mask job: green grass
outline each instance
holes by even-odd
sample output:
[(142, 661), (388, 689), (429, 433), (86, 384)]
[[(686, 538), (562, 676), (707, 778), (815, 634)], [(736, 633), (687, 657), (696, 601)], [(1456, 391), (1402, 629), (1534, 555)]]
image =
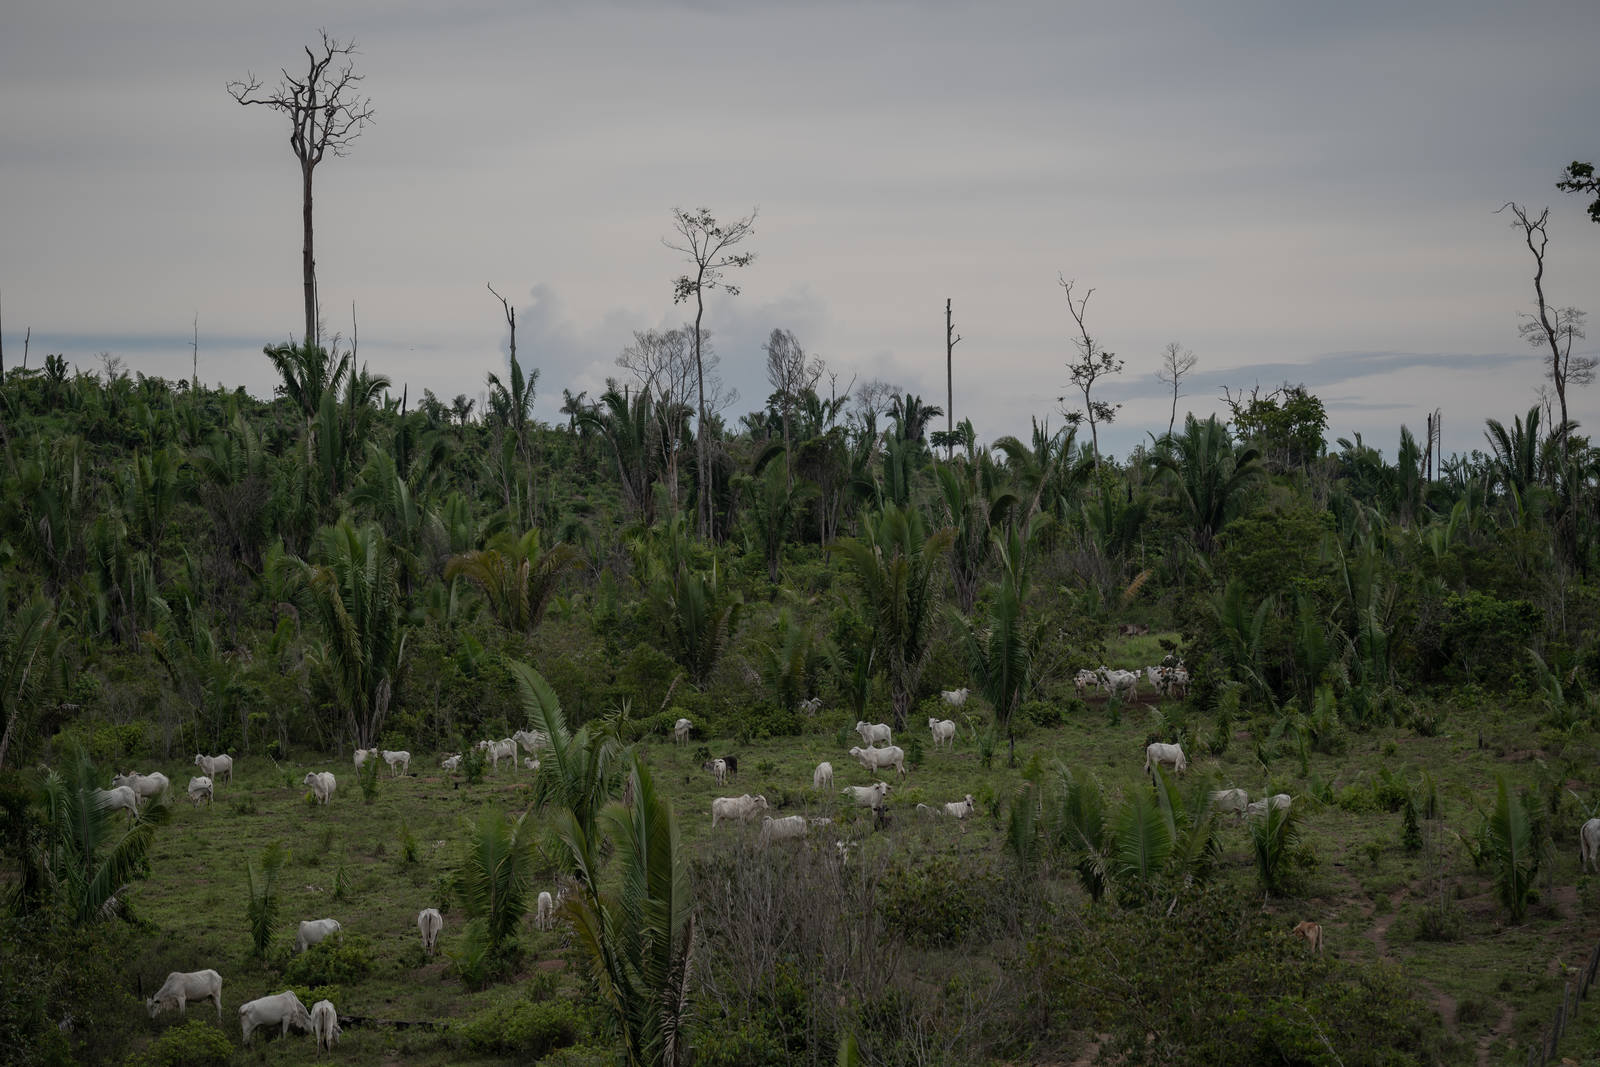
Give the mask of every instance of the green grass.
[[(1551, 818), (1554, 866), (1539, 876), (1541, 898), (1520, 926), (1506, 925), (1487, 870), (1474, 870), (1465, 846), (1490, 803), (1497, 769), (1518, 786), (1548, 780), (1558, 759), (1537, 747), (1538, 733), (1505, 713), (1457, 714), (1441, 735), (1423, 739), (1402, 728), (1352, 735), (1345, 753), (1311, 755), (1309, 779), (1300, 779), (1297, 758), (1267, 741), (1268, 767), (1255, 759), (1265, 723), (1235, 722), (1256, 736), (1234, 739), (1220, 759), (1192, 748), (1187, 781), (1245, 787), (1254, 798), (1287, 785), (1302, 819), (1304, 845), (1316, 859), (1292, 896), (1262, 901), (1286, 928), (1305, 918), (1324, 925), (1328, 952), (1360, 959), (1388, 958), (1406, 968), (1423, 1000), (1470, 1005), (1455, 1031), (1468, 1050), (1490, 1036), (1509, 1008), (1518, 1048), (1548, 1022), (1560, 995), (1563, 968), (1580, 966), (1592, 946), (1591, 920), (1600, 910), (1598, 880), (1578, 881), (1575, 816), (1564, 808)], [(236, 1041), (239, 1003), (286, 987), (276, 968), (253, 959), (245, 917), (245, 861), (275, 839), (291, 851), (280, 882), (285, 922), (272, 951), (289, 951), (298, 920), (331, 916), (370, 943), (375, 963), (368, 979), (339, 991), (340, 1013), (399, 1020), (450, 1021), (487, 1006), (495, 992), (471, 993), (453, 976), (446, 955), (463, 931), (464, 916), (438, 892), (455, 866), (467, 824), (486, 804), (521, 813), (531, 801), (530, 773), (503, 769), (471, 787), (436, 769), (438, 756), (417, 754), (410, 777), (384, 780), (375, 804), (363, 804), (350, 763), (301, 754), (280, 769), (261, 757), (237, 759), (233, 784), (219, 786), (215, 805), (195, 810), (182, 801), (171, 824), (158, 835), (150, 877), (133, 892), (134, 911), (156, 927), (137, 969), (147, 993), (170, 971), (215, 967), (224, 977), (224, 1029)], [(836, 713), (812, 735), (741, 746), (720, 738), (708, 743), (713, 755), (737, 754), (741, 774), (722, 788), (700, 769), (695, 748), (653, 738), (643, 744), (658, 783), (673, 802), (684, 844), (691, 854), (756, 831), (755, 826), (710, 826), (710, 801), (718, 795), (764, 794), (776, 814), (832, 816), (836, 824), (812, 830), (810, 848), (871, 834), (869, 813), (843, 804), (838, 789), (873, 780), (836, 741), (845, 714)], [(928, 744), (925, 708), (897, 744), (923, 737), (924, 758), (903, 783), (892, 775), (888, 840), (914, 854), (948, 852), (1004, 858), (1001, 812), (1022, 771), (1004, 766), (1003, 746), (991, 770), (982, 768), (971, 731), (963, 728), (951, 752)], [(1311, 778), (1331, 785), (1335, 795), (1366, 789), (1384, 768), (1415, 783), (1425, 767), (1436, 777), (1442, 813), (1438, 867), (1461, 909), (1461, 936), (1447, 942), (1417, 939), (1426, 896), (1425, 857), (1402, 849), (1402, 814), (1319, 804), (1307, 796)], [(1096, 699), (1087, 712), (1055, 729), (1021, 728), (1017, 762), (1059, 760), (1115, 790), (1137, 787), (1153, 707), (1129, 704), (1114, 728)], [(462, 1052), (419, 1030), (347, 1029), (339, 1053), (345, 1062), (463, 1063)], [(1254, 890), (1257, 881), (1246, 830), (1225, 819), (1218, 878)], [(521, 935), (526, 971), (582, 966), (563, 953), (560, 932), (537, 932), (529, 917)], [(1595, 788), (1592, 738), (1566, 741), (1567, 786), (1587, 799)], [(414, 918), (424, 906), (440, 906), (446, 921), (437, 958), (423, 958)], [(341, 782), (330, 806), (308, 806), (300, 780), (308, 770), (332, 769)], [(954, 820), (916, 814), (918, 801), (936, 808), (971, 792), (980, 806), (963, 833)], [(269, 1043), (250, 1062), (301, 1062), (308, 1046), (298, 1039)], [(811, 786), (813, 768), (824, 759), (834, 766), (835, 790), (820, 794)], [(1574, 1030), (1561, 1051), (1570, 1056), (1597, 1043)], [(180, 789), (188, 774), (176, 761), (159, 766)], [(415, 863), (401, 862), (404, 830), (418, 843)], [(348, 883), (345, 901), (332, 899), (341, 860)], [(1214, 726), (1211, 716), (1191, 714), (1192, 727), (1204, 737)], [(1490, 1062), (1521, 1062), (1502, 1041)], [(247, 795), (256, 810), (240, 815), (232, 803)], [(562, 990), (576, 992), (578, 979), (563, 969)], [(147, 1026), (152, 1037), (173, 1023), (165, 1017)], [(553, 888), (554, 870), (546, 865), (539, 888)]]

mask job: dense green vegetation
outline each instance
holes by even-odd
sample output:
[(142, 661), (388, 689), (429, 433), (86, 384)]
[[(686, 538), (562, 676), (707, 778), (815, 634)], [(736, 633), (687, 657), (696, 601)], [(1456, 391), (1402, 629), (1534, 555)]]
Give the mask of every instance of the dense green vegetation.
[[(241, 1001), (290, 987), (367, 1020), (428, 1021), (439, 1029), (349, 1026), (339, 1054), (366, 1062), (833, 1063), (847, 1041), (864, 1063), (1071, 1062), (1359, 1063), (1520, 1061), (1591, 946), (1600, 882), (1577, 869), (1577, 828), (1594, 811), (1600, 716), (1600, 449), (1537, 409), (1485, 427), (1489, 452), (1451, 457), (1428, 479), (1417, 442), (1402, 428), (1393, 462), (1358, 437), (1326, 452), (1323, 405), (1300, 388), (1241, 403), (1226, 420), (1193, 418), (1119, 462), (1044, 424), (981, 449), (957, 432), (943, 461), (924, 440), (935, 410), (909, 394), (879, 408), (798, 388), (698, 441), (681, 402), (618, 383), (596, 402), (568, 395), (564, 426), (529, 419), (533, 374), (516, 367), (476, 421), (469, 402), (420, 401), (336, 352), (276, 345), (266, 353), (284, 382), (274, 401), (119, 372), (72, 373), (58, 356), (0, 382), (0, 829), (6, 932), (0, 952), (0, 1044), (27, 1062), (225, 1062), (205, 1011), (149, 1021), (140, 1002), (171, 969), (222, 971), (230, 1048)], [(840, 787), (870, 780), (846, 755), (857, 719), (891, 722), (912, 766), (882, 824), (810, 788), (812, 767), (830, 759)], [(763, 792), (773, 812), (835, 818), (796, 847), (762, 848), (753, 828), (708, 829), (711, 796)], [(1141, 667), (1181, 657), (1194, 679), (1185, 699), (1109, 700), (1073, 686), (1080, 667)], [(98, 806), (95, 790), (126, 769), (166, 772), (176, 796), (133, 819)], [(525, 727), (551, 735), (540, 771), (485, 771), (471, 744)], [(181, 802), (194, 754), (228, 752), (239, 764), (208, 810)], [(1242, 822), (1211, 809), (1210, 789), (1292, 794), (1292, 810)], [(971, 687), (954, 752), (933, 748), (925, 721), (946, 715), (939, 690)], [(350, 750), (371, 745), (412, 751), (412, 774), (356, 776)], [(343, 940), (291, 958), (294, 922), (341, 915)], [(1145, 744), (1181, 742), (1188, 773), (1140, 777)], [(423, 956), (413, 920), (424, 905), (447, 913), (439, 958)], [(531, 928), (532, 898), (566, 885), (558, 930)], [(341, 786), (328, 807), (307, 805), (304, 774), (333, 769)], [(970, 826), (917, 813), (969, 793), (979, 802)], [(1329, 950), (1313, 957), (1287, 932), (1303, 918), (1325, 925)], [(721, 790), (698, 768), (718, 754), (737, 754), (741, 775)], [(1600, 1036), (1573, 1033), (1563, 1052), (1600, 1051)], [(251, 1057), (302, 1059), (294, 1039)], [(689, 746), (670, 743), (679, 716), (696, 725)], [(448, 752), (469, 753), (458, 775), (436, 769)]]

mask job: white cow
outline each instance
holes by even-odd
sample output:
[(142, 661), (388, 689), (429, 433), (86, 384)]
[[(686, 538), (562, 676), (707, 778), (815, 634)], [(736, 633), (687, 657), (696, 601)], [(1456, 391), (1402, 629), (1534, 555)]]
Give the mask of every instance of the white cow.
[(96, 790), (96, 803), (101, 807), (107, 809), (121, 808), (127, 811), (131, 817), (137, 817), (138, 811), (138, 795), (131, 786), (120, 785), (108, 790)]
[(1231, 812), (1237, 817), (1242, 817), (1246, 811), (1249, 802), (1247, 792), (1239, 787), (1213, 791), (1210, 796), (1214, 808), (1218, 813)]
[(194, 760), (194, 764), (200, 767), (204, 775), (211, 778), (214, 782), (225, 779), (230, 782), (233, 763), (232, 757), (228, 755), (208, 756), (197, 754)]
[(1247, 814), (1252, 817), (1263, 816), (1271, 809), (1287, 811), (1291, 808), (1292, 797), (1288, 794), (1277, 794), (1252, 803), (1247, 806)]
[(401, 750), (397, 751), (383, 750), (382, 757), (391, 769), (391, 776), (395, 776), (408, 773), (411, 754), (407, 751)]
[(820, 696), (814, 696), (799, 703), (799, 709), (805, 714), (809, 716), (814, 716), (820, 711), (823, 702)]
[(532, 772), (538, 772), (541, 767), (541, 761), (535, 758), (529, 757), (525, 757), (523, 761), (524, 768)]
[(763, 818), (763, 823), (760, 835), (760, 842), (765, 845), (777, 841), (794, 839), (804, 837), (807, 831), (807, 820), (802, 814), (774, 819), (769, 816)]
[(241, 1005), (239, 1012), (244, 1044), (249, 1045), (254, 1031), (259, 1027), (280, 1026), (280, 1037), (286, 1036), (290, 1027), (305, 1031), (312, 1030), (312, 1022), (308, 1011), (291, 989), (281, 993), (260, 998)]
[(1190, 680), (1189, 671), (1181, 664), (1176, 667), (1168, 669), (1166, 675), (1167, 691), (1169, 695), (1182, 698), (1186, 696)]
[(441, 761), (441, 768), (447, 771), (452, 772), (458, 769), (461, 763), (462, 757), (460, 754), (452, 754)]
[(498, 740), (486, 740), (478, 742), (476, 747), (487, 754), (491, 761), (491, 769), (497, 769), (499, 761), (503, 758), (511, 758), (515, 770), (515, 761), (518, 745), (512, 738)]
[(1090, 686), (1095, 686), (1099, 685), (1099, 679), (1095, 672), (1087, 669), (1081, 669), (1075, 674), (1074, 683), (1077, 696), (1083, 697)]
[(417, 924), (425, 952), (431, 955), (435, 948), (437, 939), (443, 927), (443, 919), (441, 913), (435, 908), (430, 907), (420, 910), (417, 917)]
[(958, 802), (948, 802), (943, 805), (944, 813), (955, 818), (964, 820), (972, 815), (975, 811), (975, 804), (974, 797), (968, 793), (963, 800)]
[(935, 745), (948, 744), (952, 746), (957, 730), (957, 725), (952, 719), (940, 720), (930, 717), (928, 723)]
[(339, 1039), (341, 1032), (336, 1011), (331, 1001), (325, 999), (316, 1002), (310, 1010), (311, 1028), (316, 1037), (319, 1053), (325, 1049), (330, 1052)]
[(840, 791), (850, 797), (854, 803), (871, 808), (877, 811), (882, 809), (886, 798), (892, 787), (888, 783), (880, 781), (870, 786), (847, 786)]
[(215, 1002), (219, 1024), (222, 1017), (221, 992), (222, 979), (216, 970), (207, 969), (194, 972), (170, 972), (162, 986), (155, 995), (147, 1000), (147, 1009), (150, 1017), (155, 1018), (159, 1012), (175, 1006), (180, 1014), (186, 1014), (187, 1002), (199, 1002), (209, 999)]
[(112, 787), (125, 786), (130, 787), (141, 800), (158, 796), (170, 788), (169, 779), (160, 772), (154, 772), (148, 775), (134, 772), (126, 775), (113, 776)]
[(1122, 670), (1110, 670), (1103, 666), (1099, 670), (1102, 686), (1110, 695), (1136, 699), (1139, 675), (1133, 672)]
[(689, 740), (693, 727), (692, 721), (687, 718), (680, 718), (675, 721), (673, 733), (675, 743), (680, 744), (684, 744)]
[(1150, 773), (1153, 765), (1169, 766), (1175, 773), (1184, 773), (1188, 765), (1180, 745), (1155, 742), (1149, 745), (1146, 750), (1145, 773)]
[(367, 759), (378, 755), (378, 749), (374, 748), (358, 748), (354, 750), (353, 760), (355, 768), (359, 770), (363, 766)]
[(550, 747), (548, 735), (541, 731), (519, 730), (513, 733), (511, 740), (514, 741), (530, 755), (537, 755), (540, 749)]
[(903, 778), (906, 773), (903, 750), (893, 745), (883, 748), (866, 748), (852, 747), (848, 753), (859, 760), (864, 768), (875, 773), (887, 767), (894, 767)]
[(538, 894), (536, 909), (535, 924), (538, 929), (549, 930), (554, 928), (554, 899), (548, 891), (542, 891)]
[(833, 769), (830, 762), (821, 762), (815, 770), (813, 777), (813, 787), (818, 790), (833, 788)]
[(941, 697), (945, 704), (954, 709), (958, 709), (963, 706), (970, 694), (970, 689), (965, 687), (956, 690), (948, 691), (941, 691)]
[(338, 920), (330, 918), (313, 920), (304, 920), (299, 923), (296, 940), (296, 953), (303, 953), (310, 947), (341, 931), (342, 927)]
[(724, 758), (715, 758), (703, 764), (703, 769), (709, 770), (719, 786), (725, 784), (727, 776), (727, 764)]
[(189, 780), (186, 791), (189, 799), (197, 805), (202, 801), (210, 802), (213, 798), (213, 782), (211, 778), (204, 776), (196, 776)]
[(869, 724), (863, 721), (858, 721), (855, 728), (858, 733), (862, 738), (863, 745), (871, 746), (880, 741), (886, 744), (892, 744), (891, 729), (887, 724)]
[(1582, 871), (1588, 872), (1600, 862), (1600, 818), (1591, 818), (1582, 825), (1580, 832), (1580, 858)]
[(714, 828), (718, 821), (747, 821), (753, 819), (758, 811), (769, 810), (768, 800), (762, 795), (745, 794), (739, 797), (721, 797), (713, 799), (711, 810)]
[(326, 805), (330, 800), (337, 787), (335, 776), (330, 772), (310, 772), (305, 777), (303, 781), (305, 785), (309, 786), (313, 795), (319, 803)]

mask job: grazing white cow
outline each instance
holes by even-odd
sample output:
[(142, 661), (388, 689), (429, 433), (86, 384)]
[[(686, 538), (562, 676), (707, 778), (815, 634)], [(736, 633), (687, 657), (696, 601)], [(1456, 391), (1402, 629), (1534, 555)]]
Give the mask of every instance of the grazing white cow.
[(721, 797), (713, 799), (711, 810), (714, 828), (718, 821), (747, 821), (753, 819), (758, 811), (769, 810), (768, 800), (762, 795), (745, 794), (739, 797)]
[(820, 711), (823, 703), (820, 696), (814, 696), (799, 703), (799, 709), (805, 714), (809, 716), (814, 716)]
[(862, 738), (863, 745), (871, 746), (880, 740), (885, 744), (892, 744), (891, 729), (887, 724), (869, 724), (863, 721), (858, 721), (855, 729)]
[(310, 772), (305, 777), (303, 781), (305, 785), (309, 786), (313, 795), (319, 803), (326, 805), (330, 800), (337, 787), (335, 776), (330, 772)]
[(203, 801), (210, 802), (213, 798), (213, 782), (211, 778), (204, 776), (199, 776), (190, 778), (186, 790), (188, 798), (197, 805)]
[(975, 811), (975, 804), (974, 797), (968, 793), (963, 800), (958, 802), (948, 802), (943, 805), (944, 813), (957, 819), (964, 820), (972, 815)]
[(952, 719), (940, 720), (930, 717), (928, 721), (934, 744), (938, 746), (944, 744), (952, 746), (957, 730), (957, 725)]
[(112, 787), (125, 786), (131, 788), (140, 799), (146, 799), (158, 796), (169, 789), (170, 785), (169, 779), (160, 772), (154, 772), (148, 775), (135, 772), (125, 775), (113, 776)]
[(230, 782), (233, 763), (232, 757), (228, 755), (208, 756), (197, 754), (194, 760), (194, 764), (200, 767), (204, 775), (211, 778), (215, 782), (225, 779)]
[(425, 953), (433, 954), (439, 933), (443, 930), (443, 919), (441, 913), (435, 908), (430, 907), (420, 910), (417, 919), (417, 924)]
[(871, 808), (877, 811), (882, 809), (885, 800), (892, 787), (888, 783), (880, 781), (870, 786), (847, 786), (840, 791), (851, 798), (853, 802), (859, 805)]
[(462, 757), (460, 754), (452, 754), (441, 761), (441, 768), (447, 771), (452, 772), (458, 769), (461, 763)]
[(1182, 698), (1186, 696), (1190, 680), (1189, 671), (1180, 663), (1177, 667), (1167, 669), (1165, 677), (1168, 695)]
[(1075, 689), (1078, 697), (1083, 697), (1090, 686), (1095, 686), (1099, 685), (1099, 679), (1095, 672), (1087, 669), (1081, 669), (1076, 672), (1074, 680)]
[(1176, 773), (1184, 773), (1188, 765), (1180, 745), (1155, 742), (1149, 745), (1146, 750), (1145, 773), (1150, 773), (1153, 765), (1167, 766)]
[(408, 773), (411, 754), (407, 751), (401, 750), (397, 751), (383, 750), (382, 757), (391, 769), (391, 777)]
[(280, 1037), (286, 1036), (291, 1026), (302, 1031), (310, 1031), (312, 1027), (310, 1014), (291, 989), (281, 993), (256, 999), (241, 1005), (239, 1012), (244, 1044), (249, 1045), (255, 1029), (276, 1025), (280, 1027)]
[(1591, 818), (1582, 825), (1580, 832), (1580, 858), (1582, 870), (1588, 872), (1600, 863), (1600, 818)]
[(854, 747), (849, 750), (849, 754), (857, 759), (865, 769), (875, 773), (887, 767), (894, 767), (903, 778), (906, 773), (903, 750), (896, 745), (882, 748), (864, 748)]
[(807, 830), (807, 820), (802, 814), (774, 819), (769, 816), (764, 817), (759, 841), (764, 845), (777, 841), (794, 839), (805, 837)]
[(222, 1017), (221, 992), (222, 979), (216, 970), (208, 969), (194, 972), (171, 972), (155, 995), (147, 1000), (147, 1009), (150, 1017), (155, 1018), (159, 1012), (175, 1006), (181, 1015), (186, 1013), (186, 1003), (203, 1001), (209, 999), (215, 1002), (219, 1024)]
[(304, 920), (299, 923), (296, 940), (296, 953), (303, 953), (310, 947), (341, 931), (341, 925), (337, 920), (330, 918), (313, 920)]
[(323, 999), (316, 1002), (310, 1010), (311, 1028), (317, 1039), (318, 1052), (325, 1050), (331, 1052), (341, 1033), (336, 1010), (330, 1000)]
[(692, 721), (687, 718), (680, 718), (675, 721), (673, 733), (675, 743), (680, 744), (685, 744), (689, 740), (693, 727)]
[(540, 749), (550, 747), (548, 735), (541, 731), (519, 730), (512, 734), (512, 739), (530, 755), (536, 756)]
[(358, 748), (354, 750), (353, 760), (355, 768), (358, 770), (363, 766), (367, 759), (378, 755), (378, 749), (374, 748)]
[(830, 762), (821, 762), (815, 770), (813, 777), (813, 787), (818, 790), (833, 788), (833, 770)]
[(549, 930), (554, 928), (554, 899), (548, 891), (541, 891), (538, 896), (536, 909), (535, 924), (538, 929)]
[(967, 686), (956, 690), (946, 691), (941, 691), (941, 697), (945, 704), (953, 709), (959, 709), (967, 700), (971, 690)]
[(1214, 810), (1220, 813), (1230, 812), (1241, 818), (1247, 810), (1248, 803), (1248, 793), (1243, 789), (1235, 788), (1213, 791), (1210, 795)]
[(1288, 794), (1277, 794), (1252, 803), (1247, 806), (1247, 814), (1252, 817), (1265, 815), (1269, 809), (1274, 809), (1287, 811), (1291, 808), (1292, 797)]
[(1301, 922), (1292, 930), (1292, 935), (1305, 940), (1311, 951), (1319, 953), (1323, 950), (1323, 931), (1321, 925), (1310, 920)]
[(127, 811), (131, 817), (137, 817), (138, 811), (138, 795), (131, 786), (120, 785), (108, 790), (97, 790), (95, 795), (99, 806), (106, 809), (121, 808)]

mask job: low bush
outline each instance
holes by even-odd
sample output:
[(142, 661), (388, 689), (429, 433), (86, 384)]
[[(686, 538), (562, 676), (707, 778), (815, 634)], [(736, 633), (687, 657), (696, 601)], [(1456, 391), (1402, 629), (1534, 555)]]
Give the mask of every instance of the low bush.
[(231, 1062), (234, 1050), (232, 1042), (215, 1024), (202, 1018), (193, 1018), (181, 1025), (170, 1028), (142, 1051), (131, 1056), (126, 1061), (129, 1067), (223, 1067)]
[(995, 911), (995, 901), (1007, 898), (1009, 886), (1004, 875), (991, 863), (964, 863), (952, 856), (938, 856), (907, 866), (890, 868), (881, 882), (879, 907), (886, 926), (915, 946), (928, 947), (959, 943), (982, 932), (983, 925)]
[(570, 1002), (562, 1000), (533, 1001), (523, 995), (502, 997), (450, 1029), (450, 1041), (456, 1048), (480, 1055), (506, 1055), (539, 1059), (558, 1049), (574, 1045), (581, 1036), (588, 1036), (588, 1029), (581, 1015)]
[(309, 986), (340, 985), (352, 985), (360, 982), (371, 970), (373, 961), (370, 947), (367, 941), (359, 935), (347, 936), (340, 934), (323, 941), (292, 957), (284, 970), (284, 978), (292, 984)]

